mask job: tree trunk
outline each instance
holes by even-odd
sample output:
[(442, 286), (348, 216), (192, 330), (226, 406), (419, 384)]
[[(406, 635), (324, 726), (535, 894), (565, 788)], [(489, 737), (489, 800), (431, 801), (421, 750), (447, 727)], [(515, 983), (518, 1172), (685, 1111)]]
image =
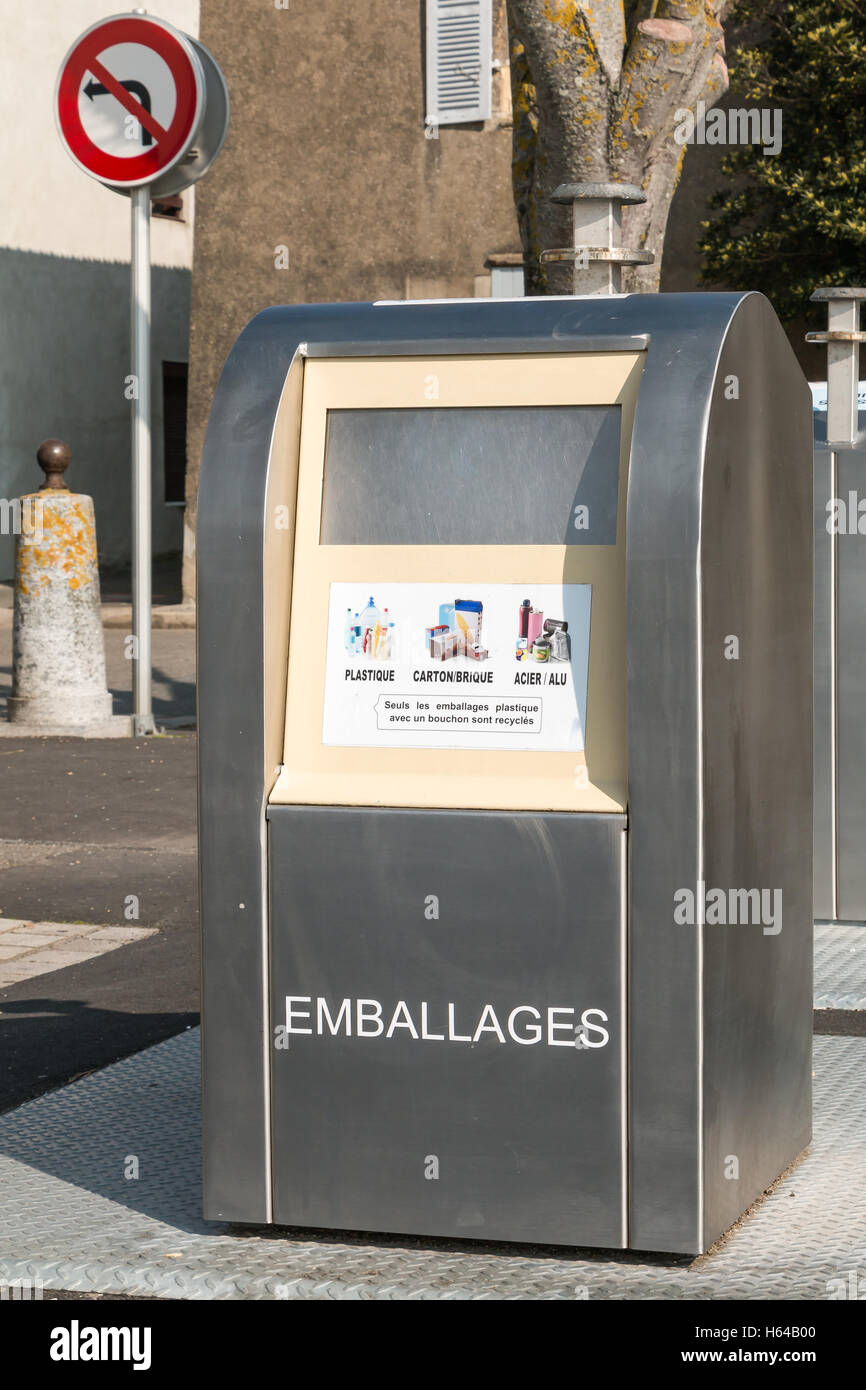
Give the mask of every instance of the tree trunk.
[(514, 194), (524, 251), (527, 294), (571, 293), (571, 266), (539, 264), (541, 250), (572, 245), (571, 208), (553, 204), (549, 198), (559, 183), (620, 182), (637, 184), (647, 195), (647, 203), (623, 207), (623, 245), (653, 252), (654, 264), (626, 269), (623, 278), (627, 290), (658, 291), (666, 222), (687, 146), (674, 141), (675, 114), (680, 108), (695, 111), (699, 99), (710, 106), (728, 87), (721, 22), (732, 7), (731, 0), (591, 0), (508, 0), (514, 121), (513, 176)]

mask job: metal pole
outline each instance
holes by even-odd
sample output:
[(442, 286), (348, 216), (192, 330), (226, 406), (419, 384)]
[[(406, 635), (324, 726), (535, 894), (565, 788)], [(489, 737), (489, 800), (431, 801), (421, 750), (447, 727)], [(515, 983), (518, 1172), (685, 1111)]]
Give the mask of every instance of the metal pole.
[(155, 733), (152, 709), (151, 610), (151, 395), (150, 340), (151, 301), (150, 225), (151, 202), (149, 186), (132, 189), (131, 200), (131, 352), (133, 381), (131, 454), (132, 458), (132, 618), (133, 652), (133, 734), (138, 735)]
[(826, 288), (815, 291), (810, 297), (812, 302), (826, 302), (828, 310), (828, 331), (806, 334), (807, 343), (827, 343), (827, 417), (826, 440), (829, 446), (854, 447), (858, 429), (859, 350), (861, 342), (866, 341), (866, 334), (860, 330), (860, 305), (866, 298), (866, 289), (859, 287), (846, 288)]

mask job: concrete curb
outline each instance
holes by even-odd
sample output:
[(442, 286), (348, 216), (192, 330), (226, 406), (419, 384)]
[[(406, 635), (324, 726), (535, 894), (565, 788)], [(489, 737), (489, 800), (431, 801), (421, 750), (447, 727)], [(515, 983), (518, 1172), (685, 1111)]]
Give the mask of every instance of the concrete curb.
[(77, 738), (85, 740), (146, 737), (156, 737), (160, 735), (195, 730), (197, 726), (196, 715), (156, 717), (156, 733), (151, 735), (135, 735), (131, 715), (116, 715), (92, 725), (56, 725), (35, 727), (9, 722), (0, 717), (0, 737), (18, 740), (41, 738)]
[(4, 720), (0, 721), (0, 738), (25, 739), (51, 737), (73, 737), (89, 739), (123, 738), (132, 736), (132, 717), (128, 715), (112, 715), (107, 718), (84, 725), (67, 724), (35, 725)]
[[(176, 605), (155, 606), (152, 611), (152, 629), (185, 629), (194, 630), (196, 625), (196, 604), (178, 604)], [(131, 632), (132, 616), (132, 607), (127, 604), (102, 604), (102, 622), (105, 629), (123, 629)]]

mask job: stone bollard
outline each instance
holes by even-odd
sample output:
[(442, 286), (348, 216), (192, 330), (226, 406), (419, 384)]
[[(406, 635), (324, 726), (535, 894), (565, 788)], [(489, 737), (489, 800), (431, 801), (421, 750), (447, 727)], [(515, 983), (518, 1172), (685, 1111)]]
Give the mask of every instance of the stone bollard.
[(129, 732), (129, 719), (112, 718), (112, 697), (107, 691), (93, 503), (91, 497), (70, 492), (63, 477), (70, 460), (69, 448), (62, 441), (50, 438), (41, 444), (36, 458), (47, 476), (38, 491), (20, 498), (21, 520), (16, 546), (13, 643), (13, 688), (8, 704), (8, 721), (22, 732), (114, 736)]

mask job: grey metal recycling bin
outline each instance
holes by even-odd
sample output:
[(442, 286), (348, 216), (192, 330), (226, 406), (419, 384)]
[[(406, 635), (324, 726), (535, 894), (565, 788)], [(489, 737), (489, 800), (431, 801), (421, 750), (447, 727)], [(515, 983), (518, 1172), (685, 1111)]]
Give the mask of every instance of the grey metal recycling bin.
[(205, 1215), (218, 1220), (695, 1253), (705, 1250), (807, 1145), (811, 1130), (812, 746), (812, 481), (810, 393), (769, 303), (760, 295), (717, 294), (303, 306), (265, 310), (234, 346), (216, 392), (204, 452), (197, 512)]

